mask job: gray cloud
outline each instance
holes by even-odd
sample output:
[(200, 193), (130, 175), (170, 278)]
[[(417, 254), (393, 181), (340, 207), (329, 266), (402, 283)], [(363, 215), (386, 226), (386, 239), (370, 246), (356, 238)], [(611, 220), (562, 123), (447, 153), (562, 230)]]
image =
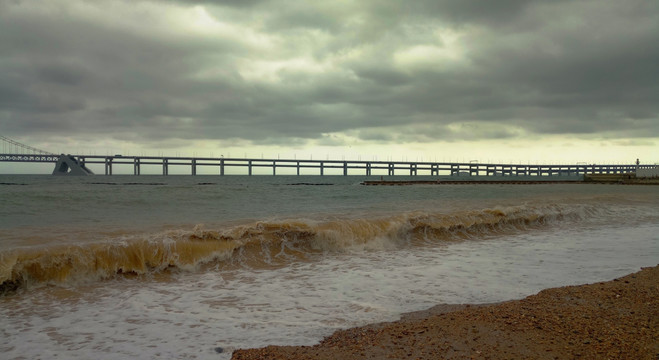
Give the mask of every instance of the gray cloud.
[(260, 144), (300, 144), (311, 139), (326, 145), (341, 145), (343, 140), (326, 134), (348, 133), (369, 142), (426, 142), (441, 139), (504, 139), (529, 134), (571, 134), (594, 137), (659, 137), (659, 4), (640, 0), (519, 1), (359, 1), (341, 6), (331, 2), (245, 1), (53, 1), (48, 3), (28, 1), (0, 3), (0, 127), (4, 135), (18, 137), (60, 132), (162, 145), (169, 139), (245, 140)]

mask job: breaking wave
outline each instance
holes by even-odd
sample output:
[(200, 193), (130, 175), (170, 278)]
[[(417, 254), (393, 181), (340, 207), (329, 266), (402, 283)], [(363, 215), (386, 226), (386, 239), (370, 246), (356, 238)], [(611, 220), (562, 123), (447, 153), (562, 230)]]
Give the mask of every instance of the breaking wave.
[(238, 266), (265, 269), (299, 261), (312, 261), (314, 257), (328, 253), (348, 253), (367, 250), (391, 251), (408, 246), (432, 246), (454, 241), (477, 240), (523, 231), (528, 231), (567, 221), (578, 221), (592, 215), (596, 208), (587, 206), (550, 205), (538, 207), (524, 205), (512, 207), (447, 213), (414, 212), (378, 218), (339, 218), (328, 220), (283, 220), (261, 221), (214, 230), (208, 230), (198, 226), (191, 230), (177, 230), (147, 235), (129, 235), (102, 242), (32, 248), (21, 248), (0, 252), (0, 294), (10, 292), (19, 288), (47, 284), (105, 279), (119, 275), (124, 276), (143, 275), (166, 271), (193, 271), (208, 267)]

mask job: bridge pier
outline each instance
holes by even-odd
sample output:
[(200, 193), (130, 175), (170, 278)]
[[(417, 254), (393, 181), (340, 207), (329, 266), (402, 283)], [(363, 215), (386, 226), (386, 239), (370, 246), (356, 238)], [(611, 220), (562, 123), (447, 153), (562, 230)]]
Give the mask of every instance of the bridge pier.
[(112, 159), (111, 157), (107, 157), (105, 160), (105, 175), (112, 175)]
[(222, 157), (220, 160), (220, 175), (223, 176), (224, 176), (224, 160)]
[(69, 155), (61, 154), (57, 162), (53, 171), (52, 175), (82, 176), (93, 175), (93, 173), (77, 160), (73, 156)]
[(470, 164), (469, 167), (469, 172), (470, 176), (478, 176), (479, 174), (479, 167), (478, 165)]
[(164, 176), (168, 175), (168, 159), (164, 157), (162, 165), (163, 174)]
[(139, 158), (135, 158), (134, 161), (134, 175), (136, 175), (136, 176), (141, 174), (140, 167), (140, 160)]

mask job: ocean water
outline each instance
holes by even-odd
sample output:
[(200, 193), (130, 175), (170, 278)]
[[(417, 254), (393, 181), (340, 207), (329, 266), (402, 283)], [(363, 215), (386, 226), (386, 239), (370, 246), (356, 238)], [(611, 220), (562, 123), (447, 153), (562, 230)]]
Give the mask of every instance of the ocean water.
[(312, 345), (338, 329), (398, 319), (402, 313), (419, 310), (441, 303), (487, 303), (521, 298), (545, 288), (608, 280), (659, 263), (659, 187), (585, 184), (360, 186), (360, 176), (118, 176), (68, 177), (0, 175), (0, 353), (3, 359), (124, 359), (128, 358), (229, 359), (232, 349), (272, 345)]

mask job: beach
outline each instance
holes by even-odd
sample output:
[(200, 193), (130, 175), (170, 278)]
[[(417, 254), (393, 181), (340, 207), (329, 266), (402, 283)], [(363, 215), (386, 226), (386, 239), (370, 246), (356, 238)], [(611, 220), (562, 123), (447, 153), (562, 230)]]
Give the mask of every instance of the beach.
[(514, 359), (659, 359), (659, 265), (611, 281), (577, 286), (570, 286), (548, 289), (523, 299), (488, 305), (440, 305), (425, 311), (406, 314), (401, 320), (338, 331), (315, 346), (273, 346), (257, 349), (234, 351), (232, 360), (261, 359)]

